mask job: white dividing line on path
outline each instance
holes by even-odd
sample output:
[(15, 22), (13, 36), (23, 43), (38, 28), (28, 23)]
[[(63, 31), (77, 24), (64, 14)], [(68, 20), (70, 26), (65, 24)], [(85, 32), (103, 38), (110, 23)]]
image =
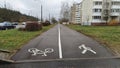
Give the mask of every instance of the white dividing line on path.
[(59, 51), (59, 58), (62, 59), (63, 58), (62, 53), (62, 49), (61, 43), (61, 39), (60, 35), (61, 37), (60, 33), (61, 35), (60, 30), (60, 23), (58, 26), (58, 39)]

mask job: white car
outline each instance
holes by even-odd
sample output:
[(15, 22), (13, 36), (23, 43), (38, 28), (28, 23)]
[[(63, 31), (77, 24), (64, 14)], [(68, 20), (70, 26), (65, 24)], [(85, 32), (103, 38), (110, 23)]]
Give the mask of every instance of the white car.
[(22, 25), (26, 25), (26, 22), (22, 22)]

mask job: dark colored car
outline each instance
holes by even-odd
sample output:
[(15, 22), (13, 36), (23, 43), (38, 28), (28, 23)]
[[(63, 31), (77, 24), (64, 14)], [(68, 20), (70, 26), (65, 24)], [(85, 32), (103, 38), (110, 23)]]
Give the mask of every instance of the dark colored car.
[(14, 22), (11, 24), (15, 25), (18, 25), (18, 22)]
[(0, 30), (13, 29), (15, 28), (14, 24), (13, 26), (12, 23), (8, 22), (2, 22), (4, 23), (0, 23)]

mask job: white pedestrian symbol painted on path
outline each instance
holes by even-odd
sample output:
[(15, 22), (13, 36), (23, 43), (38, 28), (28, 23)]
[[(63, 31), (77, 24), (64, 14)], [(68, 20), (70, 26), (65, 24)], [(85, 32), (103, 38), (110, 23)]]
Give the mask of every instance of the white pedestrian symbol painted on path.
[(89, 47), (86, 47), (85, 44), (81, 44), (83, 45), (79, 46), (79, 49), (84, 49), (82, 52), (82, 54), (84, 54), (88, 51), (93, 52), (91, 53), (98, 54), (96, 52)]
[(47, 56), (47, 53), (51, 53), (54, 52), (54, 49), (50, 48), (47, 48), (43, 51), (36, 48), (32, 48), (28, 49), (28, 52), (32, 54), (32, 56), (35, 56), (39, 54), (42, 54), (42, 56)]

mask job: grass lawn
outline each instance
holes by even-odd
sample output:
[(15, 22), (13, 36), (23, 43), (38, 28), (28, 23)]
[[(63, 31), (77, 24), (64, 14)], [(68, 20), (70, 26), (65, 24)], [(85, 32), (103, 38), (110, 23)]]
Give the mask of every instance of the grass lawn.
[(15, 49), (19, 49), (22, 45), (26, 43), (33, 38), (48, 30), (49, 29), (55, 25), (49, 25), (51, 26), (42, 27), (44, 28), (40, 31), (29, 32), (25, 31), (19, 31), (16, 29), (8, 30), (0, 31), (0, 49), (5, 50), (14, 51)]
[(89, 36), (104, 44), (106, 44), (106, 46), (112, 50), (118, 55), (120, 56), (120, 26), (87, 26), (73, 25), (69, 25), (67, 26), (77, 31)]

